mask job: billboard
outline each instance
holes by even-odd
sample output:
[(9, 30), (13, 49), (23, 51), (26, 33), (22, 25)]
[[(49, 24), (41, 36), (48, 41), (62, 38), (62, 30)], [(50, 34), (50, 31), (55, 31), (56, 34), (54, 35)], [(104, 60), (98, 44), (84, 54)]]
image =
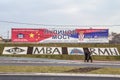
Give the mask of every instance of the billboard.
[(107, 29), (79, 29), (75, 28), (77, 29), (73, 28), (75, 29), (71, 28), (42, 28), (38, 29), (26, 28), (13, 28), (12, 31), (12, 41), (15, 42), (32, 42), (47, 43), (107, 43), (109, 42), (108, 38), (108, 34), (109, 30)]
[[(83, 47), (44, 47), (40, 46), (39, 48), (39, 46), (35, 47), (37, 46), (29, 47), (30, 46), (26, 47), (19, 47), (21, 46), (15, 47), (17, 46), (13, 47), (14, 46), (10, 47), (4, 47), (4, 49), (2, 54), (13, 55), (19, 55), (17, 54), (22, 55), (24, 54), (25, 55), (31, 54), (29, 55), (35, 55), (33, 54), (37, 55), (35, 54), (42, 55), (65, 55), (63, 54), (68, 55), (84, 55), (85, 52)], [(86, 48), (90, 50), (89, 51), (93, 54), (91, 55), (102, 56), (120, 56), (120, 54), (117, 48), (115, 47), (98, 47), (100, 48), (94, 47), (90, 47), (92, 48), (88, 47)]]

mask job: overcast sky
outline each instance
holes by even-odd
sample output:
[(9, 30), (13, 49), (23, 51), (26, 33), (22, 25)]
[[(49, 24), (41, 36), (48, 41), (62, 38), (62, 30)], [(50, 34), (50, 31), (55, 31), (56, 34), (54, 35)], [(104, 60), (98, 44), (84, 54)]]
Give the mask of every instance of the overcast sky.
[[(120, 4), (120, 0), (0, 0), (0, 21), (5, 21), (20, 22), (27, 23), (44, 24), (48, 24), (53, 25), (58, 24), (65, 25), (120, 25)], [(2, 35), (6, 32), (11, 30), (11, 28), (15, 27), (17, 28), (21, 27), (38, 28), (42, 27), (40, 26), (33, 25), (33, 26), (28, 25), (4, 23), (0, 22), (0, 35)], [(115, 26), (114, 29), (110, 27), (110, 31), (112, 29), (117, 32), (119, 32), (120, 28), (120, 26), (118, 27)]]

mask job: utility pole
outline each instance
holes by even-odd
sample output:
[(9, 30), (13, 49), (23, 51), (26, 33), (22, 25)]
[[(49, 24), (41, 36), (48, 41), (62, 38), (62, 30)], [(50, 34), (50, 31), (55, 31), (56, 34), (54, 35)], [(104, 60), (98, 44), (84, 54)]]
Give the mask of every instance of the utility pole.
[(7, 39), (9, 39), (9, 30), (7, 33)]

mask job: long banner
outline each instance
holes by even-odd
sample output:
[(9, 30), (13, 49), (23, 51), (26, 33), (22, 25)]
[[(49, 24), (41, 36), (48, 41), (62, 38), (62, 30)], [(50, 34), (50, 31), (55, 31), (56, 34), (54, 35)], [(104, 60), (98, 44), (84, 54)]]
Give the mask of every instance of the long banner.
[[(84, 48), (80, 47), (4, 47), (3, 53), (1, 54), (27, 54), (25, 55), (29, 54), (34, 55), (34, 54), (38, 54), (53, 55), (64, 55), (62, 54), (71, 55), (84, 55)], [(115, 47), (109, 47), (103, 48), (105, 47), (101, 48), (103, 47), (99, 48), (95, 48), (91, 47), (93, 48), (88, 48), (88, 50), (93, 54), (91, 55), (104, 56), (119, 56), (120, 55), (118, 49)]]
[(107, 29), (80, 29), (66, 28), (60, 29), (62, 28), (52, 28), (46, 29), (48, 28), (43, 29), (39, 29), (25, 28), (13, 28), (12, 31), (12, 41), (15, 42), (32, 42), (47, 43), (107, 43), (109, 42), (108, 38), (108, 34), (109, 30)]

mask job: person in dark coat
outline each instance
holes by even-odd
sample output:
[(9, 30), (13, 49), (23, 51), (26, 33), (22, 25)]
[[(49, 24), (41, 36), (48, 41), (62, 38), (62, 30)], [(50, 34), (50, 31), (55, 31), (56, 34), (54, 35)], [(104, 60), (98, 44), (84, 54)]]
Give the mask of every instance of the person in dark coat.
[(84, 52), (84, 62), (89, 62), (89, 59), (92, 63), (93, 62), (92, 58), (92, 54), (89, 50), (88, 48), (83, 48)]
[(88, 48), (88, 60), (87, 58), (88, 62), (87, 60), (88, 63), (90, 59), (91, 64), (93, 62), (92, 55), (92, 54), (89, 50)]
[(84, 52), (84, 62), (87, 62), (88, 60), (88, 52), (87, 48), (83, 48)]

